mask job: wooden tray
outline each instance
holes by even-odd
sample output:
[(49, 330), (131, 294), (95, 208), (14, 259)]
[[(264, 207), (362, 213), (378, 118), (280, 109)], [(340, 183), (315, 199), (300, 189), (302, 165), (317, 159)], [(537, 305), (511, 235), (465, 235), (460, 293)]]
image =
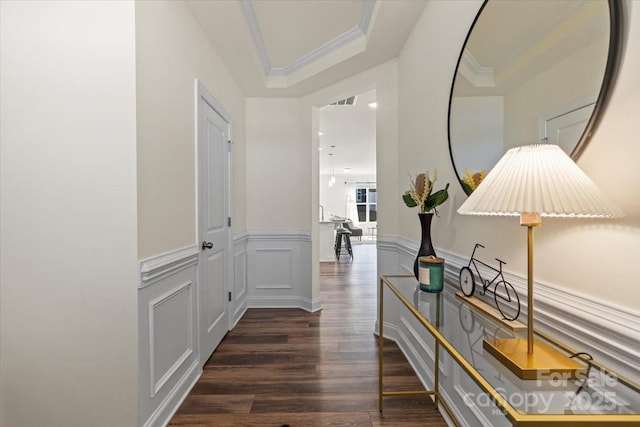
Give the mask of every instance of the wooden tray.
[(465, 296), (462, 292), (458, 291), (454, 295), (468, 304), (473, 308), (509, 329), (513, 331), (521, 331), (527, 329), (527, 325), (519, 320), (510, 321), (503, 318), (498, 309), (479, 299), (472, 296), (470, 297)]

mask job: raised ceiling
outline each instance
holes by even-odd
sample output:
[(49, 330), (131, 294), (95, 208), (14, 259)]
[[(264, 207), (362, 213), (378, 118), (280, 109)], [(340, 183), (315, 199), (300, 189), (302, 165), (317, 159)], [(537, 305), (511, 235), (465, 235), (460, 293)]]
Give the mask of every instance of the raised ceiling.
[[(284, 7), (280, 3), (261, 1), (246, 1), (245, 5), (253, 5), (254, 14), (265, 45), (266, 51), (273, 67), (278, 68), (285, 68), (311, 53), (319, 51), (331, 41), (336, 40), (358, 27), (363, 11), (364, 1), (288, 1)], [(301, 34), (305, 37), (293, 37), (294, 34)]]
[(473, 29), (473, 34), (465, 48), (459, 70), (463, 79), (456, 80), (456, 96), (502, 95), (570, 55), (576, 50), (597, 39), (608, 38), (608, 7), (605, 1), (597, 1), (559, 0), (544, 2), (537, 0), (488, 2), (481, 17)]
[(243, 0), (218, 1), (187, 0), (196, 20), (247, 96), (302, 96), (349, 77), (397, 56), (426, 3), (421, 0), (397, 0), (391, 1), (369, 0)]

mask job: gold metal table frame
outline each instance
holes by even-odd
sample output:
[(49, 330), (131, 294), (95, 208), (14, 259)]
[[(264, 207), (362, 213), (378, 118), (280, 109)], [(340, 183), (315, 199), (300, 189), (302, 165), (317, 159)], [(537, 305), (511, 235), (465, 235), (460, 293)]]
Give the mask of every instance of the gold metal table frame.
[[(439, 324), (432, 325), (416, 308), (393, 284), (390, 280), (397, 278), (409, 278), (414, 277), (409, 275), (381, 275), (379, 282), (379, 324), (378, 345), (379, 367), (379, 412), (383, 412), (384, 397), (427, 395), (433, 396), (434, 405), (437, 409), (442, 406), (449, 418), (457, 427), (462, 426), (447, 402), (443, 399), (439, 390), (439, 370), (440, 348), (442, 347), (452, 358), (492, 400), (503, 412), (513, 426), (535, 427), (552, 425), (565, 427), (580, 426), (640, 426), (640, 414), (619, 415), (597, 414), (527, 414), (513, 408), (506, 400), (441, 333), (438, 329)], [(425, 328), (435, 340), (434, 361), (434, 390), (398, 391), (385, 391), (383, 382), (384, 316), (384, 291), (385, 285)], [(635, 391), (640, 392), (640, 387), (625, 377), (617, 376), (620, 380)], [(537, 334), (542, 337), (552, 342), (568, 352), (573, 350), (542, 333)], [(436, 318), (438, 323), (441, 316), (442, 297), (438, 297), (436, 305)], [(612, 372), (597, 363), (582, 359), (583, 361), (607, 372)]]

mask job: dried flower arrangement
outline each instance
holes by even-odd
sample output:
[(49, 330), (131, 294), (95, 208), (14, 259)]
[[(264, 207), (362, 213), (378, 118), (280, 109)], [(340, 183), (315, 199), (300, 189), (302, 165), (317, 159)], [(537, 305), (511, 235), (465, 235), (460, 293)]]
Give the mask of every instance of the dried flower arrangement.
[(409, 175), (411, 188), (403, 194), (402, 198), (407, 207), (419, 207), (421, 213), (428, 213), (433, 211), (437, 216), (438, 212), (436, 208), (445, 202), (448, 198), (448, 191), (449, 183), (446, 184), (445, 188), (433, 193), (433, 189), (434, 185), (437, 180), (437, 170), (434, 170), (433, 178), (430, 178), (428, 171), (423, 173), (418, 174), (414, 180)]

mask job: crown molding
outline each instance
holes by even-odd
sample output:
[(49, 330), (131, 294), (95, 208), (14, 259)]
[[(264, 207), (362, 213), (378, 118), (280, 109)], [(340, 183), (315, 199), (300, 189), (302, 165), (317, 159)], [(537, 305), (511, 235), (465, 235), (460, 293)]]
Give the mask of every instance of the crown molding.
[(466, 48), (463, 52), (459, 68), (459, 72), (475, 87), (496, 87), (495, 78), (494, 68), (482, 66)]
[(265, 73), (268, 74), (271, 69), (270, 63), (259, 27), (253, 6), (252, 0), (240, 0), (240, 4), (241, 6), (255, 45), (257, 51)]
[(293, 62), (284, 66), (276, 67), (272, 66), (266, 48), (255, 13), (252, 0), (241, 0), (240, 4), (261, 62), (265, 76), (267, 88), (286, 88), (341, 62), (366, 50), (368, 36), (374, 22), (379, 0), (364, 0), (359, 24), (332, 40), (309, 52)]

